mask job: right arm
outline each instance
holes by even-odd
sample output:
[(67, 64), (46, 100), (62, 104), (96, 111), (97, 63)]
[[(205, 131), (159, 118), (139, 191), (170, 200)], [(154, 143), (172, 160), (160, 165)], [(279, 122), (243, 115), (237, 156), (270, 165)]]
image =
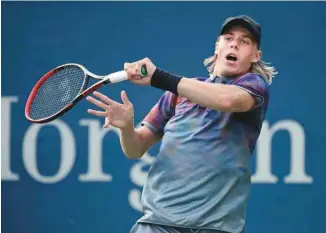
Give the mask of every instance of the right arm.
[(123, 129), (120, 128), (120, 141), (123, 151), (128, 158), (132, 159), (136, 158), (140, 158), (150, 147), (161, 139), (163, 135), (165, 126), (168, 121), (174, 114), (177, 97), (171, 93), (165, 92), (161, 97), (157, 103), (153, 107), (144, 119), (142, 123), (142, 127), (136, 129), (132, 126), (133, 127), (127, 127)]
[(164, 126), (174, 113), (175, 101), (176, 100), (175, 96), (168, 92), (165, 93), (147, 115), (142, 124), (143, 126), (137, 129), (134, 128), (134, 122), (133, 124), (134, 114), (133, 105), (129, 100), (124, 90), (121, 94), (123, 104), (121, 104), (112, 100), (108, 97), (98, 92), (94, 92), (94, 96), (98, 98), (98, 100), (90, 96), (86, 98), (88, 101), (101, 108), (106, 111), (100, 111), (89, 109), (88, 112), (93, 115), (105, 117), (104, 129), (112, 125), (120, 130), (120, 144), (125, 155), (130, 159), (140, 158), (152, 145), (160, 140), (163, 134)]
[(141, 157), (150, 147), (161, 139), (161, 136), (157, 133), (153, 131), (146, 126), (142, 126), (142, 127), (136, 129), (133, 127), (128, 128), (120, 129), (120, 141), (122, 149), (125, 155), (130, 159), (137, 159)]

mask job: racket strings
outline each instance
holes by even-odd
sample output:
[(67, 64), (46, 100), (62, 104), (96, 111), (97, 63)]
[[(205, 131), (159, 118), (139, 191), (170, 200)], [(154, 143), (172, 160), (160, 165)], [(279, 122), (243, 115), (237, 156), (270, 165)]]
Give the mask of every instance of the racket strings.
[(58, 71), (53, 75), (44, 81), (39, 88), (33, 101), (31, 105), (30, 113), (31, 119), (41, 119), (46, 118), (55, 114), (64, 108), (68, 104), (72, 102), (74, 98), (78, 95), (84, 83), (85, 75), (83, 70), (77, 66), (68, 66)]

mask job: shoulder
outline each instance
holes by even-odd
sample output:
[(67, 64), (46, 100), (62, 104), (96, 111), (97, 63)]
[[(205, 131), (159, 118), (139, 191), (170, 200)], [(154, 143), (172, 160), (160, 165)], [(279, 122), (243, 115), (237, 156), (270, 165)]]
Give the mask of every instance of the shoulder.
[(266, 80), (261, 76), (255, 73), (247, 73), (243, 75), (238, 77), (234, 80), (233, 84), (238, 85), (249, 87), (251, 87), (255, 89), (259, 89), (264, 90), (268, 89), (268, 84)]
[(234, 80), (235, 83), (239, 82), (248, 81), (252, 81), (257, 82), (268, 85), (267, 84), (266, 80), (261, 76), (259, 74), (253, 73), (247, 73), (238, 77)]

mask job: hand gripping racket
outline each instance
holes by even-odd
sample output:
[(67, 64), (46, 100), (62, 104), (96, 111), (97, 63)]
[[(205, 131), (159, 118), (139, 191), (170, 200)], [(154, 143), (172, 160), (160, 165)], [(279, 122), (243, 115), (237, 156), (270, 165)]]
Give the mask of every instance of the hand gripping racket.
[[(124, 71), (120, 71), (103, 76), (99, 76), (92, 73), (80, 64), (69, 63), (56, 67), (47, 73), (36, 83), (29, 96), (25, 106), (25, 115), (28, 120), (33, 123), (44, 123), (49, 122), (61, 116), (67, 112), (82, 99), (99, 88), (106, 84), (121, 82), (128, 79), (128, 74)], [(87, 88), (87, 85), (90, 78), (101, 80)], [(142, 65), (141, 70), (141, 75), (146, 77), (147, 73), (146, 67)]]

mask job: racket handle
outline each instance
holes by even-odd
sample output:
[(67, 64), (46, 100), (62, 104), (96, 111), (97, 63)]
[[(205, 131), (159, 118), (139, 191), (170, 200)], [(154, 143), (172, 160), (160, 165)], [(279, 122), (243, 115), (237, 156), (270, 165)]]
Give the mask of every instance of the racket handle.
[[(109, 77), (108, 77), (111, 83), (115, 83), (127, 80), (128, 78), (128, 76), (126, 72), (124, 71), (118, 71), (120, 72), (116, 72), (109, 75)], [(141, 76), (143, 77), (147, 76), (148, 72), (147, 73), (147, 69), (145, 65), (144, 64), (141, 68)]]
[(109, 79), (111, 83), (115, 83), (127, 80), (128, 78), (127, 72), (123, 71), (119, 71), (114, 73), (113, 73), (108, 76), (108, 80)]

